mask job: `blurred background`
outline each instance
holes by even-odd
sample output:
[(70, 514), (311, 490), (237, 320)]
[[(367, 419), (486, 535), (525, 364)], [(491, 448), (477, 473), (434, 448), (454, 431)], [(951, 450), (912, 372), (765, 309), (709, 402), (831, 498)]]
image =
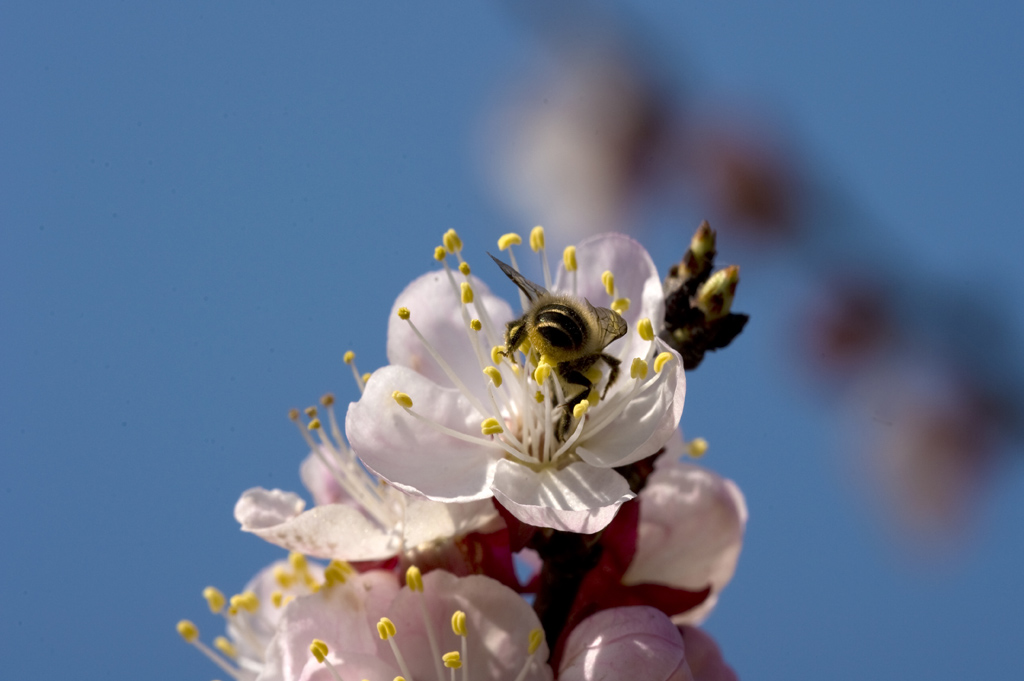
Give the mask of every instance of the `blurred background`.
[(193, 618), (207, 639), (221, 629), (199, 594), (208, 583), (233, 592), (282, 551), (238, 531), (231, 509), (242, 490), (257, 485), (301, 491), (297, 468), (306, 451), (285, 413), (332, 390), (343, 404), (359, 394), (341, 355), (352, 348), (363, 372), (383, 365), (386, 318), (394, 295), (433, 263), (431, 252), (446, 228), (458, 229), (475, 264), (503, 233), (543, 224), (556, 248), (608, 229), (628, 231), (648, 247), (662, 272), (679, 259), (702, 218), (718, 231), (719, 264), (742, 267), (735, 310), (752, 316), (742, 336), (690, 373), (683, 429), (712, 444), (702, 463), (738, 482), (752, 514), (737, 574), (706, 626), (742, 679), (1022, 678), (1024, 523), (1022, 448), (1024, 225), (1024, 5), (868, 1), (836, 7), (792, 0), (773, 3), (609, 2), (594, 5), (496, 2), (425, 7), (326, 3), (6, 3), (0, 10), (0, 319), (3, 324), (0, 438), (0, 662), (9, 678), (215, 678), (219, 673), (174, 633), (178, 618)]

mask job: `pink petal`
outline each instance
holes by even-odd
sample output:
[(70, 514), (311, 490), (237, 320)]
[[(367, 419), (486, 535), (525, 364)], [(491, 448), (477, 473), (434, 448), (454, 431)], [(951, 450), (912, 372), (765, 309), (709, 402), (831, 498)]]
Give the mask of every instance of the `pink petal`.
[(682, 636), (668, 618), (656, 609), (644, 605), (604, 610), (586, 619), (572, 631), (567, 642), (558, 675), (559, 681), (686, 681), (694, 681), (689, 669)]
[(717, 644), (711, 636), (699, 629), (689, 626), (684, 626), (679, 628), (683, 638), (686, 650), (687, 660), (695, 681), (738, 681), (737, 675), (725, 661)]
[(494, 497), (514, 516), (521, 521), (535, 526), (588, 534), (601, 530), (613, 519), (619, 506), (635, 496), (630, 490), (625, 479), (613, 470), (597, 468), (578, 462), (557, 471), (549, 468), (536, 472), (526, 466), (503, 459), (497, 463), (493, 485)]
[(352, 448), (368, 467), (400, 489), (438, 500), (466, 502), (490, 497), (494, 463), (505, 453), (499, 448), (469, 443), (438, 431), (414, 418), (394, 401), (392, 393), (397, 390), (407, 394), (413, 399), (413, 410), (426, 418), (459, 432), (481, 439), (480, 422), (484, 419), (459, 391), (441, 387), (413, 370), (399, 366), (386, 366), (372, 375), (360, 400), (349, 405), (345, 428)]

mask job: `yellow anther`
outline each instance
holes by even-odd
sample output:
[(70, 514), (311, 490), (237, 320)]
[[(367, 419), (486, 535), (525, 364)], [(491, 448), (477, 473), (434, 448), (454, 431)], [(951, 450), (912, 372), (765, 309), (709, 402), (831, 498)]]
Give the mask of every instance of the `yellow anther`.
[(377, 630), (379, 635), (382, 640), (386, 640), (395, 636), (396, 634), (396, 630), (392, 621), (386, 617), (382, 617), (377, 624)]
[(706, 439), (698, 437), (686, 444), (687, 452), (692, 458), (700, 458), (707, 452), (709, 445)]
[(547, 380), (551, 373), (552, 368), (549, 364), (542, 362), (536, 368), (533, 375), (534, 379), (538, 385), (542, 385)]
[(597, 384), (602, 377), (602, 372), (596, 365), (584, 372), (584, 376), (593, 384)]
[(487, 375), (491, 380), (495, 387), (500, 387), (502, 383), (502, 377), (500, 371), (496, 367), (490, 366), (483, 369), (483, 373)]
[(641, 338), (646, 341), (652, 341), (655, 337), (652, 323), (649, 318), (641, 318), (637, 324), (637, 329)]
[(648, 365), (646, 361), (636, 356), (632, 361), (630, 368), (630, 376), (634, 379), (646, 379), (648, 372)]
[[(392, 680), (395, 681), (405, 681), (407, 680), (403, 677), (401, 676), (397, 676)], [(369, 681), (367, 680), (362, 680), (365, 681)]]
[(449, 229), (443, 236), (442, 240), (445, 248), (449, 253), (455, 253), (461, 251), (463, 246), (462, 242), (457, 233), (454, 229)]
[(422, 574), (419, 568), (414, 565), (408, 568), (406, 572), (406, 584), (412, 592), (423, 592), (424, 588)]
[(317, 416), (318, 412), (317, 408), (314, 406), (309, 406), (304, 411), (305, 415), (310, 418), (314, 418)]
[(540, 629), (534, 629), (529, 633), (528, 654), (533, 655), (544, 640), (544, 632)]
[(602, 273), (601, 278), (602, 283), (604, 286), (608, 295), (614, 295), (614, 274), (609, 270), (607, 270)]
[(434, 252), (434, 256), (435, 260), (439, 261), (439, 262), (444, 260), (446, 256), (446, 250), (444, 246), (437, 246)]
[(531, 231), (529, 239), (530, 239), (530, 246), (533, 251), (537, 252), (545, 247), (545, 235), (544, 228), (539, 225), (534, 227)]
[(319, 639), (314, 639), (310, 646), (310, 650), (319, 663), (324, 663), (326, 656), (330, 653), (327, 644), (323, 641)]
[(446, 668), (457, 669), (461, 668), (462, 665), (460, 653), (457, 651), (453, 651), (442, 655), (442, 660)]
[(565, 248), (563, 252), (563, 260), (566, 270), (570, 272), (576, 271), (578, 267), (576, 256), (576, 248), (573, 244)]
[(466, 613), (460, 610), (454, 612), (452, 616), (451, 623), (453, 631), (456, 635), (463, 637), (467, 637)]
[(347, 364), (351, 365), (355, 358), (355, 353), (350, 350), (344, 353), (343, 357), (343, 361)]
[(321, 428), (321, 422), (317, 419), (313, 419), (308, 425), (308, 430), (317, 430)]
[(302, 553), (293, 551), (289, 555), (288, 560), (294, 570), (298, 573), (305, 572), (308, 568), (308, 564), (306, 558)]
[(629, 298), (618, 298), (611, 303), (610, 308), (617, 313), (621, 315), (627, 311), (628, 311), (631, 302)]
[(322, 406), (327, 407), (333, 406), (335, 399), (332, 393), (327, 393), (320, 398), (320, 402)]
[(259, 599), (255, 593), (251, 591), (247, 591), (242, 593), (234, 595), (230, 598), (230, 602), (231, 606), (236, 612), (240, 609), (244, 609), (250, 613), (257, 613), (260, 603)]
[(368, 382), (371, 376), (372, 375), (368, 372), (362, 375), (362, 379), (364, 384)]
[(600, 398), (599, 392), (595, 389), (591, 389), (586, 399), (590, 404), (591, 406), (595, 406), (598, 402)]
[(590, 407), (590, 402), (586, 399), (582, 399), (573, 409), (573, 416), (578, 419), (584, 415)]
[(214, 639), (214, 647), (226, 656), (234, 660), (238, 655), (236, 647), (226, 638), (222, 636), (219, 636)]
[(497, 243), (499, 250), (505, 250), (511, 246), (521, 244), (522, 240), (519, 234), (515, 233), (506, 233), (498, 239)]
[(656, 373), (660, 373), (665, 364), (675, 358), (671, 352), (662, 352), (655, 358), (654, 363), (654, 369)]
[(473, 291), (471, 287), (468, 282), (462, 282), (460, 286), (461, 290), (461, 302), (464, 304), (468, 304), (473, 302), (474, 298)]
[(397, 403), (404, 408), (408, 409), (413, 406), (413, 402), (410, 396), (402, 392), (396, 390), (392, 393), (392, 397), (395, 401)]
[(345, 575), (350, 575), (355, 574), (356, 570), (349, 562), (343, 560), (339, 560), (335, 559), (335, 560), (330, 561), (329, 565), (338, 569)]
[(466, 276), (470, 274), (471, 270), (469, 264), (466, 262), (460, 262), (458, 270), (459, 268), (460, 273)]
[(295, 582), (295, 577), (282, 566), (278, 566), (274, 568), (273, 573), (275, 579), (282, 588), (290, 588)]
[(470, 322), (470, 326), (473, 331), (480, 331), (482, 328), (482, 322), (478, 319), (472, 319)]
[(344, 584), (347, 580), (345, 572), (340, 566), (332, 562), (324, 571), (324, 586), (330, 587), (336, 584)]
[(495, 417), (491, 417), (481, 422), (481, 432), (485, 435), (492, 435), (502, 433), (503, 429)]
[(281, 591), (276, 590), (271, 593), (271, 601), (274, 607), (278, 608), (282, 607), (284, 595)]
[(226, 599), (223, 593), (213, 586), (208, 586), (203, 590), (202, 595), (207, 602), (210, 609), (211, 613), (218, 613), (223, 609), (226, 603)]
[(191, 643), (197, 640), (199, 633), (198, 629), (191, 621), (182, 619), (177, 624), (177, 630), (178, 632), (186, 642)]
[(496, 345), (491, 348), (490, 356), (493, 364), (500, 364), (503, 357), (503, 353), (505, 352), (505, 347)]
[(411, 314), (408, 308), (404, 307), (401, 307), (397, 310), (397, 314), (400, 319), (405, 320), (410, 319)]
[(295, 421), (299, 419), (300, 414), (298, 409), (293, 408), (288, 411), (288, 416), (290, 420)]

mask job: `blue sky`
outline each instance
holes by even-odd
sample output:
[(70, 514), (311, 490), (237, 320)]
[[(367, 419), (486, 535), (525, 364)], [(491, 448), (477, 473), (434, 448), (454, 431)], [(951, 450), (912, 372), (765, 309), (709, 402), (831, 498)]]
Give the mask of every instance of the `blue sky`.
[[(217, 629), (199, 594), (209, 582), (233, 591), (281, 551), (239, 531), (230, 511), (241, 490), (258, 485), (298, 490), (298, 465), (305, 452), (285, 413), (333, 390), (343, 404), (358, 394), (340, 357), (353, 348), (364, 371), (383, 365), (386, 317), (395, 294), (426, 268), (441, 233), (455, 226), (476, 262), (503, 232), (530, 228), (505, 211), (485, 177), (475, 140), (491, 103), (534, 57), (539, 43), (500, 3), (306, 3), (11, 3), (0, 8), (0, 317), (3, 327), (0, 439), (0, 581), (0, 660), (9, 678), (214, 678), (216, 670), (180, 642), (172, 627), (180, 617), (192, 617), (208, 637)], [(743, 679), (1021, 678), (1024, 471), (1016, 459), (1001, 468), (962, 548), (953, 552), (910, 554), (901, 550), (871, 494), (850, 480), (843, 420), (787, 352), (788, 301), (808, 284), (781, 265), (723, 241), (722, 258), (745, 268), (738, 307), (754, 320), (738, 342), (690, 375), (683, 427), (712, 442), (705, 464), (735, 479), (746, 493), (752, 517), (738, 573), (708, 625)], [(850, 3), (844, 7), (791, 1), (771, 3), (634, 2), (620, 7), (655, 45), (664, 72), (696, 97), (772, 120), (817, 179), (838, 186), (922, 272), (947, 275), (1003, 304), (1018, 338), (1024, 337), (1021, 269), (1024, 173), (1024, 10), (1019, 3)], [(660, 233), (650, 237), (661, 270), (682, 252), (682, 240)]]

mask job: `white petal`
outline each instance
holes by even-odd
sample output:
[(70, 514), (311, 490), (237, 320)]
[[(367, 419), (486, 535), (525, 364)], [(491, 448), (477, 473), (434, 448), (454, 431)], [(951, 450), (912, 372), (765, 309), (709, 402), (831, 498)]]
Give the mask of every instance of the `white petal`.
[(493, 486), (495, 498), (518, 519), (531, 525), (587, 534), (601, 530), (614, 518), (619, 506), (635, 496), (622, 476), (610, 469), (600, 469), (578, 462), (557, 471), (547, 469), (537, 472), (523, 465), (507, 460), (500, 460), (497, 465)]
[(319, 455), (312, 452), (303, 460), (300, 466), (300, 478), (313, 498), (315, 505), (320, 505), (350, 501), (348, 494), (343, 491)]
[[(631, 302), (630, 308), (622, 315), (627, 322), (631, 333), (635, 333), (636, 323), (643, 317), (650, 318), (656, 332), (662, 328), (664, 320), (664, 296), (659, 275), (651, 257), (641, 244), (626, 235), (612, 233), (587, 239), (576, 246), (577, 270), (577, 295), (586, 298), (595, 306), (609, 307), (612, 300), (605, 289), (601, 279), (602, 273), (607, 270), (614, 274), (615, 284), (621, 297), (629, 298)], [(572, 293), (572, 278), (562, 263), (559, 267), (554, 289), (563, 293)]]
[(407, 503), (405, 533), (405, 543), (407, 548), (413, 548), (425, 544), (460, 536), (486, 528), (497, 520), (498, 513), (489, 499), (466, 503), (444, 503), (421, 498), (410, 497)]
[[(473, 333), (478, 335), (486, 359), (493, 345), (501, 344), (506, 323), (513, 318), (512, 310), (506, 301), (491, 294), (487, 285), (473, 275), (470, 280), (474, 293), (474, 303), (469, 306), (470, 317), (480, 317), (475, 307), (482, 303), (493, 322), (496, 338), (489, 339), (485, 331), (469, 332), (461, 315), (461, 302), (459, 292), (453, 288), (444, 271), (435, 271), (423, 275), (411, 282), (395, 301), (389, 320), (387, 336), (387, 355), (390, 364), (411, 368), (440, 386), (453, 387), (452, 382), (426, 349), (407, 322), (397, 317), (397, 309), (407, 307), (411, 313), (411, 320), (442, 358), (479, 398), (486, 403), (487, 396), (486, 383), (482, 378), (481, 368), (468, 335)], [(455, 277), (457, 283), (466, 280), (456, 272)]]
[(346, 432), (352, 448), (369, 468), (399, 488), (437, 500), (466, 502), (491, 497), (490, 487), (494, 463), (505, 454), (501, 448), (466, 442), (437, 431), (413, 417), (394, 401), (391, 394), (397, 390), (408, 394), (413, 402), (413, 410), (424, 417), (461, 433), (482, 439), (480, 423), (483, 419), (459, 391), (441, 387), (409, 368), (388, 365), (372, 375), (360, 400), (350, 405), (346, 419)]
[(301, 513), (301, 505), (291, 506), (293, 512), (288, 512), (285, 500), (293, 497), (301, 504), (302, 500), (292, 493), (255, 488), (246, 491), (236, 504), (235, 517), (242, 525), (242, 529), (289, 550), (320, 558), (358, 561), (383, 559), (396, 555), (401, 548), (401, 535), (370, 520), (353, 506), (345, 504), (330, 504), (316, 507)]
[[(617, 467), (638, 461), (657, 452), (669, 439), (678, 426), (685, 400), (685, 374), (680, 356), (672, 350), (675, 357), (652, 379), (655, 383), (633, 398), (612, 423), (592, 435), (584, 428), (576, 449), (577, 454), (589, 464), (600, 467)], [(607, 400), (600, 403), (590, 418), (599, 419), (606, 410), (615, 408), (616, 398), (621, 399), (627, 394), (627, 385), (620, 390), (609, 394)], [(659, 352), (667, 347), (658, 342)], [(631, 384), (634, 379), (624, 378), (625, 383)]]

